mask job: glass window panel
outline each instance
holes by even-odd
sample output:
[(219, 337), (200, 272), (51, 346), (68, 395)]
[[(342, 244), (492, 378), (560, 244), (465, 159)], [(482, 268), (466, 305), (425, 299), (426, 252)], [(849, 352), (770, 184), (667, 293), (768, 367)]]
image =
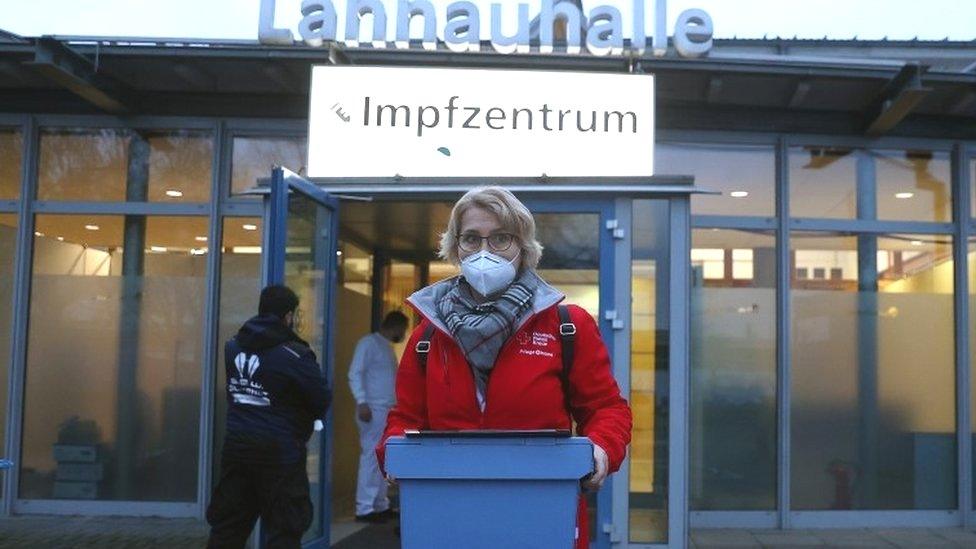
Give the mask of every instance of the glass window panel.
[(195, 237), (208, 234), (206, 217), (40, 215), (36, 217), (25, 391), (24, 430), (19, 497), (27, 499), (76, 499), (191, 502), (196, 501), (203, 319), (206, 289), (206, 254)]
[[(968, 266), (969, 304), (970, 320), (969, 318), (970, 356), (969, 366), (971, 373), (976, 365), (976, 333), (976, 239), (971, 239), (968, 246), (969, 247), (967, 259)], [(971, 400), (970, 405), (973, 442), (976, 442), (976, 377), (971, 376)], [(973, 472), (976, 473), (976, 460), (973, 460)], [(976, 475), (971, 477), (976, 489)], [(976, 501), (973, 501), (973, 508), (976, 509)]]
[(212, 183), (213, 141), (209, 134), (198, 134), (182, 132), (172, 133), (151, 133), (147, 135), (150, 150), (149, 169), (149, 191), (148, 200), (154, 202), (206, 202), (210, 200)]
[(12, 328), (12, 313), (14, 270), (17, 238), (17, 216), (12, 214), (0, 214), (0, 448), (3, 448), (6, 440), (5, 425), (7, 402), (7, 388)]
[[(951, 239), (947, 236), (903, 235), (876, 236), (794, 233), (791, 238), (795, 264), (838, 274), (822, 279), (794, 279), (791, 284), (792, 420), (792, 496), (795, 510), (952, 509), (956, 504), (955, 398), (953, 318), (953, 269)], [(879, 268), (878, 252), (885, 252), (892, 259)]]
[[(292, 192), (288, 198), (287, 233), (285, 243), (284, 284), (293, 289), (299, 298), (299, 306), (295, 313), (294, 328), (296, 333), (306, 341), (319, 358), (320, 365), (325, 369), (327, 353), (331, 353), (331, 349), (325, 349), (326, 331), (326, 316), (333, 303), (329, 302), (328, 275), (335, 259), (327, 254), (332, 253), (330, 239), (336, 237), (331, 232), (331, 212), (302, 193)], [(315, 433), (309, 439), (307, 447), (307, 468), (313, 505), (313, 522), (302, 538), (306, 541), (317, 538), (323, 533), (322, 507), (324, 503), (322, 467), (322, 433)]]
[(303, 137), (286, 137), (272, 138), (250, 137), (234, 137), (233, 143), (231, 194), (237, 195), (261, 185), (267, 186), (273, 167), (282, 166), (303, 176), (306, 170), (307, 152), (307, 140)]
[(790, 147), (789, 159), (790, 213), (795, 217), (854, 219), (857, 215), (857, 159), (853, 149), (816, 146)]
[(23, 143), (21, 132), (15, 129), (0, 129), (0, 199), (15, 199), (20, 196)]
[[(536, 221), (537, 239), (544, 249), (537, 271), (541, 277), (567, 296), (565, 302), (578, 305), (598, 319), (599, 303), (599, 253), (600, 215), (595, 213), (538, 213), (533, 215)], [(584, 496), (587, 500), (588, 524), (598, 524), (599, 503), (596, 492), (587, 492)], [(590, 543), (596, 540), (597, 528), (589, 528)]]
[(578, 305), (598, 319), (599, 311), (599, 247), (600, 227), (599, 214), (591, 213), (534, 213), (537, 230), (537, 240), (543, 245), (544, 249), (537, 271), (543, 278), (566, 295), (566, 302)]
[(729, 253), (734, 261), (748, 262), (748, 276), (737, 276), (735, 264), (730, 277), (724, 274), (715, 280), (703, 275), (703, 267), (693, 261), (691, 303), (690, 503), (693, 510), (772, 510), (776, 508), (777, 437), (776, 430), (776, 264), (775, 237), (766, 234), (742, 231), (701, 229), (692, 231), (692, 250), (713, 249)]
[[(214, 420), (214, 436), (213, 483), (219, 479), (220, 453), (226, 432), (227, 403), (226, 398), (226, 376), (223, 353), (224, 343), (234, 336), (245, 321), (257, 314), (262, 278), (262, 251), (263, 223), (261, 218), (227, 217), (223, 221), (223, 233), (221, 247), (221, 259), (217, 349), (214, 366), (216, 373)], [(199, 234), (194, 239), (207, 237)]]
[[(406, 305), (406, 299), (420, 288), (420, 269), (416, 264), (395, 260), (391, 260), (385, 264), (381, 274), (384, 278), (383, 285), (383, 300), (381, 314), (381, 318), (391, 311), (401, 311), (408, 316), (407, 334), (411, 333), (419, 319), (412, 313), (412, 309)], [(402, 342), (392, 344), (397, 358), (405, 352), (407, 340), (405, 338)]]
[(878, 212), (878, 219), (938, 222), (951, 222), (951, 165), (949, 153), (944, 151), (916, 150), (894, 151), (871, 151), (874, 157), (877, 182)]
[(633, 200), (633, 243), (631, 273), (632, 312), (630, 322), (631, 332), (630, 399), (633, 415), (633, 428), (630, 452), (629, 505), (629, 525), (630, 541), (636, 543), (668, 543), (668, 510), (669, 370), (668, 366), (669, 348), (669, 282), (668, 277), (669, 255), (669, 205), (665, 200)]
[(181, 132), (139, 132), (105, 129), (58, 129), (45, 131), (41, 136), (38, 193), (38, 199), (63, 201), (206, 202), (210, 196), (213, 153), (212, 140), (208, 134)]
[(372, 296), (372, 280), (373, 258), (372, 254), (366, 250), (347, 241), (340, 241), (339, 258), (339, 284), (346, 289), (365, 296)]
[(695, 175), (695, 185), (707, 190), (722, 191), (721, 195), (694, 195), (691, 199), (692, 214), (759, 216), (774, 216), (775, 162), (774, 147), (767, 146), (729, 145), (721, 144), (659, 143), (655, 150), (655, 173), (673, 175)]
[[(359, 435), (354, 412), (356, 403), (348, 384), (348, 374), (356, 346), (361, 338), (371, 332), (372, 318), (372, 282), (374, 263), (372, 253), (365, 248), (346, 240), (339, 240), (339, 281), (335, 302), (336, 306), (335, 317), (340, 328), (333, 332), (334, 369), (333, 378), (335, 386), (333, 392), (331, 434), (333, 440), (351, 442), (334, 444), (331, 449), (332, 465), (331, 499), (332, 531), (345, 527), (355, 518), (357, 474), (360, 454)], [(401, 302), (400, 307), (411, 321), (414, 316), (406, 305)], [(345, 226), (340, 231), (340, 236), (345, 238), (349, 230)], [(377, 263), (379, 276), (382, 269), (382, 262)]]

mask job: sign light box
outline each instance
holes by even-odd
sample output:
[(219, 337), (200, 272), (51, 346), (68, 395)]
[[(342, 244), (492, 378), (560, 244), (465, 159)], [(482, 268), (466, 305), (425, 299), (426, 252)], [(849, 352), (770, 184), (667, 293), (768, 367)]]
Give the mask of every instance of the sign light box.
[(541, 71), (343, 66), (314, 66), (310, 96), (308, 177), (321, 178), (384, 177), (448, 177), (653, 176), (654, 118), (654, 77), (650, 75)]

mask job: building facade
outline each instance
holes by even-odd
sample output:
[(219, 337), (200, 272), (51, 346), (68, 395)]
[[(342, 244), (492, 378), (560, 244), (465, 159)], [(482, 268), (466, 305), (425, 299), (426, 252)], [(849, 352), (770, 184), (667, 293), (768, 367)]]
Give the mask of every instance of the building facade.
[[(263, 46), (255, 43), (4, 37), (0, 46), (0, 311), (0, 446), (16, 467), (5, 475), (0, 508), (5, 513), (202, 516), (213, 481), (223, 422), (222, 344), (254, 310), (268, 252), (265, 188), (275, 165), (301, 173), (306, 162), (309, 68), (317, 64), (464, 67), (655, 73), (658, 140), (653, 146), (658, 182), (635, 190), (581, 184), (560, 195), (537, 185), (524, 188), (548, 253), (542, 273), (598, 318), (614, 353), (615, 372), (635, 411), (634, 441), (626, 468), (595, 498), (594, 547), (676, 544), (690, 526), (765, 528), (970, 525), (974, 517), (972, 345), (973, 213), (976, 202), (976, 43), (720, 40), (704, 58), (557, 55)], [(348, 513), (354, 427), (343, 376), (353, 341), (417, 287), (452, 273), (432, 255), (438, 231), (460, 189), (418, 186), (322, 186), (337, 197), (337, 291), (303, 309), (303, 329), (335, 323), (326, 348), (337, 396), (328, 438), (313, 441), (311, 469), (320, 511), (309, 540), (320, 538)], [(289, 232), (285, 257), (314, 246)], [(296, 266), (288, 272), (314, 287), (315, 267)], [(722, 194), (688, 194), (689, 175), (697, 188)]]

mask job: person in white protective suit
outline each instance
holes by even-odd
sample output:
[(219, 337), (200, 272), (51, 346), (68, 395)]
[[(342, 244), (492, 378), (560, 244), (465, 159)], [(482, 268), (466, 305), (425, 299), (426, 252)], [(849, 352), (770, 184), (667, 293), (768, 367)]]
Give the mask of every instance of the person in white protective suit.
[(357, 480), (356, 503), (356, 520), (363, 522), (381, 522), (394, 517), (387, 495), (387, 484), (379, 467), (375, 450), (384, 430), (388, 412), (395, 403), (395, 394), (394, 390), (397, 360), (391, 343), (398, 343), (403, 340), (408, 323), (407, 317), (399, 311), (393, 311), (385, 316), (378, 331), (363, 337), (357, 344), (349, 371), (349, 385), (356, 402), (356, 421), (360, 436), (361, 449)]

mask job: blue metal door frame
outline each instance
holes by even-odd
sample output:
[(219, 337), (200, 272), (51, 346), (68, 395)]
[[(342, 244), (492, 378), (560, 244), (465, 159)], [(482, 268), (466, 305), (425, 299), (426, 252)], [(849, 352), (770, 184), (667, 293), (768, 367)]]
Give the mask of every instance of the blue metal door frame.
[[(563, 198), (527, 198), (522, 201), (533, 214), (544, 213), (577, 213), (598, 214), (600, 231), (599, 244), (599, 297), (600, 315), (598, 324), (612, 362), (617, 352), (628, 353), (629, 349), (615, 349), (612, 321), (604, 312), (614, 309), (615, 295), (615, 249), (612, 231), (607, 228), (610, 221), (616, 219), (616, 206), (613, 196), (606, 197), (581, 199)], [(596, 532), (592, 549), (610, 549), (611, 545), (610, 533), (603, 530), (602, 524), (613, 524), (613, 483), (608, 480), (597, 494), (597, 512), (596, 523), (589, 525), (590, 529)]]
[[(327, 230), (328, 246), (315, 248), (314, 262), (322, 266), (326, 274), (325, 287), (324, 335), (321, 349), (314, 349), (325, 372), (329, 387), (334, 388), (334, 362), (332, 353), (335, 309), (334, 303), (337, 278), (336, 254), (338, 247), (338, 200), (313, 183), (282, 167), (277, 167), (272, 170), (271, 191), (266, 200), (266, 228), (264, 247), (263, 281), (265, 285), (285, 283), (285, 271), (289, 196), (292, 192), (304, 196), (318, 204), (321, 212), (327, 212), (327, 227), (318, 227), (318, 230)], [(320, 437), (321, 456), (319, 462), (319, 474), (321, 489), (319, 496), (319, 517), (323, 535), (302, 545), (306, 548), (324, 548), (330, 546), (331, 510), (331, 479), (333, 413), (331, 407), (324, 423), (324, 429), (312, 435)]]

